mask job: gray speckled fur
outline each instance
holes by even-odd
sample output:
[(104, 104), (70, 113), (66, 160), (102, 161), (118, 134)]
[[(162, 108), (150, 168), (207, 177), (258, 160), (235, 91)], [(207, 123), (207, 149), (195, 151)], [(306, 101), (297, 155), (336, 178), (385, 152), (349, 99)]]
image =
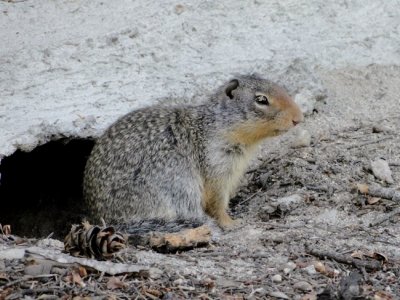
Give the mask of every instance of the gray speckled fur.
[[(226, 88), (229, 84), (223, 86), (204, 104), (197, 106), (182, 105), (173, 107), (153, 106), (134, 111), (117, 120), (98, 140), (87, 162), (84, 180), (84, 195), (95, 218), (103, 217), (107, 222), (153, 219), (173, 220), (178, 219), (202, 219), (206, 216), (201, 205), (204, 180), (210, 178), (229, 178), (233, 173), (237, 161), (246, 157), (246, 165), (251, 155), (245, 155), (249, 150), (244, 145), (230, 143), (224, 136), (233, 126), (247, 120), (265, 118), (254, 108), (254, 93), (258, 91), (274, 92), (274, 84), (257, 76), (238, 76), (239, 86), (234, 92), (234, 98), (230, 99), (226, 94)], [(224, 202), (228, 202), (231, 190), (223, 191)], [(271, 111), (270, 119), (277, 112)]]
[(96, 216), (101, 216), (109, 220), (124, 220), (148, 218), (170, 219), (202, 216), (202, 210), (200, 205), (201, 183), (199, 160), (199, 152), (193, 145), (193, 141), (203, 138), (193, 128), (197, 126), (194, 116), (193, 108), (175, 108), (149, 107), (131, 113), (122, 118), (109, 128), (96, 144), (88, 161), (85, 176), (85, 194)]

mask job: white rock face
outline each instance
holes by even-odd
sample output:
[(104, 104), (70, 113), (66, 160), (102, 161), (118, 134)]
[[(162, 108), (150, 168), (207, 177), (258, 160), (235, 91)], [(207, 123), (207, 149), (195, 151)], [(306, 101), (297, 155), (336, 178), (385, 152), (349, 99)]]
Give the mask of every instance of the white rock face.
[[(219, 85), (237, 73), (257, 72), (271, 79), (285, 84), (293, 95), (307, 89), (314, 98), (327, 94), (318, 74), (322, 71), (345, 67), (364, 66), (372, 63), (386, 65), (399, 63), (400, 13), (397, 0), (334, 2), (297, 0), (277, 1), (155, 1), (135, 0), (107, 1), (27, 0), (18, 3), (0, 1), (0, 159), (18, 149), (29, 150), (58, 136), (97, 136), (115, 119), (131, 110), (160, 101), (175, 102), (182, 98), (190, 102), (200, 101)], [(165, 96), (170, 100), (161, 100)]]

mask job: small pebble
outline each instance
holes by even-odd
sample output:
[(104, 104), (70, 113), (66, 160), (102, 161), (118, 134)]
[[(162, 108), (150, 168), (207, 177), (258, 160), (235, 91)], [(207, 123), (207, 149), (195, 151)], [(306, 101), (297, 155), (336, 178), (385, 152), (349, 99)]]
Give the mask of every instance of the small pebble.
[(294, 270), (297, 266), (294, 262), (290, 261), (285, 265), (292, 270)]
[(394, 181), (392, 177), (392, 173), (390, 169), (387, 161), (379, 158), (371, 162), (371, 167), (372, 171), (376, 178), (385, 181), (391, 185)]
[(265, 289), (261, 287), (262, 288), (258, 288), (254, 290), (254, 293), (263, 294), (267, 293), (266, 292), (266, 290)]
[(297, 289), (305, 292), (312, 291), (313, 289), (310, 283), (309, 283), (305, 281), (298, 281), (300, 282), (296, 282), (293, 286), (294, 289)]
[(274, 297), (280, 299), (290, 299), (287, 295), (282, 292), (276, 291), (272, 291), (274, 292), (269, 292), (268, 295), (272, 297)]
[(149, 277), (153, 279), (157, 279), (161, 278), (164, 273), (163, 271), (157, 268), (153, 268), (155, 267), (149, 269)]
[(292, 144), (292, 148), (297, 148), (306, 147), (310, 146), (311, 142), (311, 135), (307, 130), (303, 129), (298, 131), (296, 136), (293, 140)]
[(270, 214), (274, 213), (277, 209), (275, 206), (268, 205), (264, 205), (266, 206), (263, 206), (261, 210), (265, 213)]
[[(296, 194), (280, 198), (275, 201), (272, 205), (279, 207), (281, 211), (285, 212), (290, 211), (294, 209), (300, 205), (303, 201), (303, 197), (300, 195)], [(296, 266), (294, 263), (291, 264), (294, 264), (293, 270)], [(289, 265), (290, 261), (288, 264), (288, 267), (292, 267), (290, 266)]]
[(288, 263), (287, 261), (285, 268), (283, 270), (284, 274), (288, 275), (286, 274), (288, 274), (296, 268), (296, 264), (290, 261)]
[(174, 8), (176, 14), (178, 15), (182, 14), (185, 10), (185, 7), (181, 4), (179, 4), (175, 6), (175, 10)]
[(285, 275), (287, 275), (293, 270), (289, 268), (288, 268), (284, 268), (283, 271)]
[(171, 300), (176, 299), (176, 295), (175, 294), (171, 292), (167, 292), (162, 298), (162, 300)]
[(271, 277), (273, 278), (271, 278), (274, 283), (281, 283), (282, 281), (282, 276), (278, 274), (275, 275)]
[(307, 272), (307, 274), (312, 275), (316, 274), (317, 272), (314, 266), (315, 265), (310, 265), (302, 269), (303, 270)]
[(181, 285), (185, 283), (185, 281), (181, 278), (176, 279), (173, 283), (175, 284), (173, 285)]
[(326, 269), (325, 265), (321, 262), (318, 261), (314, 263), (314, 269), (318, 272), (324, 274), (326, 273)]
[(372, 127), (372, 132), (375, 133), (390, 132), (391, 130), (390, 128), (384, 125), (377, 124)]
[(386, 286), (385, 289), (386, 292), (392, 293), (392, 290), (390, 286)]

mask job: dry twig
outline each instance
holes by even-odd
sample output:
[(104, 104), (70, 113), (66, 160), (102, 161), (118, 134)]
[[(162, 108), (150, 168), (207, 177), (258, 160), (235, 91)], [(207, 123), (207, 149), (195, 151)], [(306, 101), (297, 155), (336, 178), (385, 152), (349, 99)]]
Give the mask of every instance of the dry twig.
[(380, 143), (380, 142), (388, 140), (392, 138), (393, 137), (384, 137), (379, 139), (373, 140), (371, 140), (361, 143), (354, 144), (347, 147), (347, 149), (358, 148), (359, 148), (372, 144)]
[(247, 202), (252, 199), (261, 192), (262, 189), (258, 189), (257, 191), (249, 196), (245, 199), (238, 203), (238, 205), (241, 205)]
[(371, 271), (374, 270), (380, 270), (382, 267), (381, 263), (376, 261), (364, 261), (356, 259), (353, 258), (346, 255), (344, 255), (336, 253), (329, 251), (323, 251), (312, 249), (311, 249), (309, 244), (306, 248), (306, 252), (309, 254), (322, 259), (326, 259), (326, 258), (334, 260), (340, 263), (344, 263), (350, 265), (351, 265), (359, 269), (365, 268), (366, 269)]
[(369, 224), (370, 227), (372, 227), (380, 224), (388, 220), (389, 220), (398, 214), (400, 214), (400, 207), (397, 208), (390, 212), (385, 214), (379, 218), (378, 218), (374, 221)]
[(368, 192), (367, 192), (370, 196), (383, 198), (398, 202), (400, 203), (400, 192), (392, 188), (386, 188), (374, 185), (372, 186), (368, 186)]
[(57, 274), (40, 274), (42, 275), (30, 276), (24, 276), (24, 277), (8, 283), (4, 285), (0, 288), (0, 292), (1, 291), (7, 288), (20, 283), (31, 280), (43, 278), (55, 277), (60, 276)]

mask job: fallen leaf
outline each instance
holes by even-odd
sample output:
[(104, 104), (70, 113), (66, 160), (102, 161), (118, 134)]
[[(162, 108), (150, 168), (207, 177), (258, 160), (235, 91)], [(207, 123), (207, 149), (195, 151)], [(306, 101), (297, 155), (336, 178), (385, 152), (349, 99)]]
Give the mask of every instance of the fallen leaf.
[(326, 272), (326, 268), (324, 264), (322, 262), (318, 261), (319, 262), (315, 262), (314, 265), (315, 270), (320, 273), (325, 274)]
[(115, 289), (121, 289), (127, 287), (127, 283), (122, 282), (120, 278), (113, 276), (112, 278), (111, 276), (107, 283), (107, 288), (112, 290)]
[(8, 295), (10, 295), (13, 291), (14, 290), (11, 286), (11, 288), (3, 289), (5, 290), (0, 290), (0, 299), (6, 299)]
[(385, 263), (389, 262), (388, 261), (387, 257), (381, 253), (375, 252), (374, 251), (370, 257), (377, 260), (382, 261)]
[(79, 276), (79, 271), (75, 269), (73, 269), (70, 274), (67, 275), (64, 280), (67, 282), (80, 285), (81, 287), (85, 287), (86, 285), (83, 281), (80, 275)]
[(11, 226), (9, 225), (4, 225), (2, 229), (4, 234), (6, 235), (10, 235), (11, 233)]
[(81, 266), (79, 266), (78, 271), (80, 276), (82, 277), (86, 277), (87, 275), (87, 271), (85, 267)]
[(381, 198), (377, 197), (368, 197), (367, 202), (367, 203), (371, 205), (374, 204), (375, 204), (381, 200)]
[(387, 292), (383, 291), (377, 291), (374, 296), (374, 300), (392, 300), (395, 298), (392, 295)]

